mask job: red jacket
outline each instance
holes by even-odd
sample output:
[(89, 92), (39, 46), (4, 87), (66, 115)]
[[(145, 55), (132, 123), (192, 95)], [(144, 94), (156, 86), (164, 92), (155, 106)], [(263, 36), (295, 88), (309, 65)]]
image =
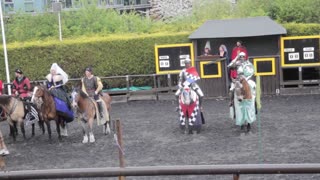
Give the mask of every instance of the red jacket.
[(15, 93), (18, 92), (21, 98), (24, 98), (29, 96), (29, 94), (28, 94), (31, 89), (30, 80), (26, 77), (25, 76), (19, 81), (17, 77), (13, 82), (13, 94), (15, 97)]
[[(248, 59), (248, 54), (246, 48), (243, 46), (237, 46), (233, 48), (230, 61), (234, 60), (240, 52), (244, 52), (246, 54), (245, 59)], [(231, 69), (230, 72), (230, 77), (234, 79), (237, 77), (237, 70), (235, 69)]]

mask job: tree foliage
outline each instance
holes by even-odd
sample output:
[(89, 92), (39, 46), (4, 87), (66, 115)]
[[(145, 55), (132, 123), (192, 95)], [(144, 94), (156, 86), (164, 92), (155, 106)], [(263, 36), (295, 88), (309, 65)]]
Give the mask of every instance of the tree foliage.
[[(317, 7), (320, 7), (320, 0), (238, 0), (236, 4), (231, 4), (229, 0), (209, 0), (193, 1), (193, 7), (192, 12), (186, 15), (177, 16), (167, 22), (152, 20), (152, 19), (141, 15), (136, 12), (120, 12), (115, 10), (98, 8), (92, 3), (85, 3), (87, 0), (81, 0), (84, 7), (74, 11), (64, 11), (61, 13), (62, 21), (62, 32), (63, 38), (70, 38), (82, 36), (90, 36), (94, 35), (107, 36), (111, 34), (147, 34), (163, 32), (171, 33), (185, 31), (191, 32), (196, 29), (207, 20), (258, 16), (268, 16), (282, 23), (320, 23), (320, 12)], [(52, 39), (58, 39), (58, 16), (54, 13), (47, 13), (34, 15), (17, 13), (13, 15), (5, 23), (7, 39), (8, 42)]]

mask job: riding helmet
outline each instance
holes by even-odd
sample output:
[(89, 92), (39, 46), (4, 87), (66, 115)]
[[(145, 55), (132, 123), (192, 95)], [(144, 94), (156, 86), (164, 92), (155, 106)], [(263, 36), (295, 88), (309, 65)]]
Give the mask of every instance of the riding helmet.
[(19, 68), (18, 67), (15, 71), (16, 73), (23, 74), (22, 70)]

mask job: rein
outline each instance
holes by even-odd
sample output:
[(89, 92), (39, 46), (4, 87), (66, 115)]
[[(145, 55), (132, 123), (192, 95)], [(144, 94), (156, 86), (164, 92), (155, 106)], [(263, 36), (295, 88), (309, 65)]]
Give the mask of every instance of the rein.
[(14, 98), (15, 102), (14, 100), (14, 104), (12, 108), (11, 109), (8, 114), (9, 116), (13, 113), (17, 106), (18, 102), (18, 100)]

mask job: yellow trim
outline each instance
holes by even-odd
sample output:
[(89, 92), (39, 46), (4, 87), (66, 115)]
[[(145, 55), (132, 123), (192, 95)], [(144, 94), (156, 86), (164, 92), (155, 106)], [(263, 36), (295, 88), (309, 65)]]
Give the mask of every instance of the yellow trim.
[(221, 68), (221, 62), (217, 62), (213, 64), (216, 64), (218, 65), (218, 74), (210, 75), (205, 75), (204, 72), (204, 65), (209, 63), (213, 61), (202, 61), (200, 62), (201, 78), (220, 78), (222, 77)]
[(194, 66), (195, 66), (194, 57), (194, 50), (193, 43), (183, 43), (181, 44), (173, 44), (159, 45), (155, 45), (155, 60), (156, 70), (156, 74), (176, 74), (180, 72), (181, 70), (182, 69), (176, 70), (160, 71), (159, 63), (159, 59), (158, 49), (160, 48), (177, 47), (190, 47), (191, 65)]
[[(255, 72), (255, 76), (263, 76), (276, 75), (275, 66), (275, 58), (255, 58), (253, 59), (254, 63), (254, 67), (256, 71)], [(263, 72), (261, 73), (257, 72), (258, 68), (257, 67), (257, 62), (267, 62), (270, 61), (272, 62), (272, 71), (270, 72)]]
[(286, 37), (282, 37), (280, 38), (286, 40), (295, 39), (309, 39), (320, 38), (320, 35), (315, 35), (311, 36), (294, 36)]
[[(319, 38), (319, 48), (320, 46), (320, 35), (317, 35), (313, 36), (299, 36), (285, 37), (281, 37), (281, 66), (284, 67), (305, 67), (316, 66), (320, 66), (320, 62), (318, 63), (299, 64), (285, 64), (284, 55), (284, 41), (287, 40), (305, 39), (314, 39)], [(320, 51), (319, 53), (319, 58), (320, 56)], [(315, 52), (317, 51), (316, 49)]]

